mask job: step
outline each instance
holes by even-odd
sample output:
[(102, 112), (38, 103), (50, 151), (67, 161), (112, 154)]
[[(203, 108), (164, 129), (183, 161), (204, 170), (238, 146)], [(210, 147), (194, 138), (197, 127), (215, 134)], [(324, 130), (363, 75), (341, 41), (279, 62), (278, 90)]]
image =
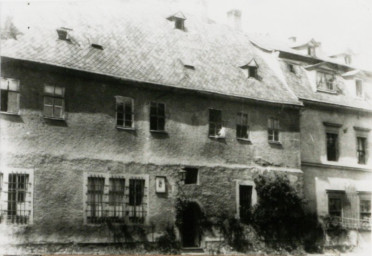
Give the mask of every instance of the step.
[(183, 247), (181, 250), (181, 255), (204, 255), (205, 253), (203, 249), (199, 247)]

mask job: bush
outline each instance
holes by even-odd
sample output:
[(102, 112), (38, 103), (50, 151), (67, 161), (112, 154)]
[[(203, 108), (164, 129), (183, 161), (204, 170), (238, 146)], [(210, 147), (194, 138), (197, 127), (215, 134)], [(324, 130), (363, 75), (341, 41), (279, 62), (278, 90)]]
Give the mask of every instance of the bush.
[(310, 248), (311, 240), (308, 236), (310, 232), (320, 233), (314, 229), (319, 227), (316, 217), (310, 215), (305, 213), (303, 200), (297, 195), (297, 191), (292, 187), (288, 179), (285, 175), (269, 173), (259, 175), (254, 179), (259, 200), (252, 212), (252, 224), (260, 235), (265, 239), (265, 243), (275, 248), (284, 248), (290, 250), (300, 246), (306, 242), (308, 243), (307, 247)]
[(181, 246), (180, 242), (177, 240), (174, 228), (174, 226), (168, 225), (166, 229), (164, 234), (157, 239), (157, 242), (159, 250), (161, 250), (162, 253), (179, 254), (179, 253)]

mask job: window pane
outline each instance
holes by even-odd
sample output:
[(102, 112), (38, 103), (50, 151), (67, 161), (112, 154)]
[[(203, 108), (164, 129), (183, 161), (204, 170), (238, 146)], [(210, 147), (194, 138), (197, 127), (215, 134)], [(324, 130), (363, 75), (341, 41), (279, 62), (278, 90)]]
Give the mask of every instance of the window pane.
[(53, 106), (50, 106), (44, 105), (44, 115), (48, 117), (52, 117), (53, 115)]
[(58, 118), (62, 118), (63, 116), (63, 109), (60, 107), (54, 106), (54, 110), (53, 117)]
[(19, 91), (19, 80), (13, 79), (8, 79), (9, 83), (9, 90), (15, 91)]
[(166, 129), (164, 129), (165, 125), (165, 119), (163, 118), (158, 118), (158, 130), (162, 131)]
[(158, 130), (157, 123), (157, 117), (155, 116), (151, 116), (150, 119), (150, 130)]
[(60, 87), (55, 87), (55, 91), (54, 94), (59, 96), (63, 96), (64, 94), (64, 88)]
[(1, 97), (0, 99), (1, 107), (1, 111), (6, 112), (8, 111), (8, 91), (4, 90), (0, 90)]
[(8, 93), (8, 112), (11, 113), (18, 113), (19, 109), (19, 96), (18, 98), (19, 93), (18, 92), (14, 92), (10, 91)]
[(1, 76), (0, 89), (4, 90), (8, 90), (8, 80), (2, 77)]
[(54, 105), (62, 107), (63, 105), (63, 99), (58, 98), (54, 98)]
[(209, 126), (209, 136), (216, 136), (217, 135), (216, 132), (216, 125), (214, 123), (210, 123)]
[(157, 115), (157, 104), (152, 102), (151, 101), (150, 111), (150, 115)]
[(209, 112), (209, 118), (210, 122), (217, 122), (215, 123), (221, 122), (222, 118), (221, 119), (222, 114), (223, 113), (219, 110), (210, 109)]
[(54, 101), (54, 98), (53, 97), (49, 97), (45, 96), (44, 99), (44, 104), (47, 105), (53, 105)]
[(132, 104), (130, 102), (126, 102), (125, 105), (125, 109), (124, 110), (126, 114), (131, 114), (132, 112)]
[(158, 115), (164, 117), (165, 115), (165, 105), (161, 103), (159, 103), (158, 106)]
[(44, 87), (44, 92), (50, 94), (54, 94), (54, 86), (50, 86), (46, 85)]

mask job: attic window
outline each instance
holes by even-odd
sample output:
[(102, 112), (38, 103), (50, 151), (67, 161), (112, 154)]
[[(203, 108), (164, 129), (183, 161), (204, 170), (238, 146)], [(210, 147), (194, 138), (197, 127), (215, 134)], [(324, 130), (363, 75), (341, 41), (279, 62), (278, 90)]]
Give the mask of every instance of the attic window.
[(179, 12), (167, 18), (170, 21), (174, 21), (175, 27), (176, 28), (174, 29), (185, 30), (185, 23), (184, 25), (186, 18), (183, 14), (184, 13)]
[(68, 41), (70, 40), (69, 35), (69, 31), (73, 31), (71, 30), (73, 29), (62, 27), (58, 29), (57, 28), (58, 39), (62, 40), (66, 40)]
[(185, 63), (184, 67), (188, 69), (194, 70), (196, 68), (192, 65), (186, 65)]
[(295, 68), (293, 64), (288, 64), (288, 69), (290, 72), (295, 74), (296, 72), (295, 73)]
[(311, 46), (309, 46), (308, 49), (308, 55), (314, 57), (316, 56), (315, 47)]
[(245, 65), (240, 67), (241, 68), (244, 70), (246, 70), (247, 78), (254, 77), (252, 78), (258, 79), (258, 65), (254, 59), (252, 59), (249, 63)]
[(92, 47), (96, 49), (103, 50), (103, 46), (98, 44), (91, 44)]
[(345, 55), (344, 59), (345, 63), (345, 64), (350, 65), (351, 63), (351, 56), (349, 55)]

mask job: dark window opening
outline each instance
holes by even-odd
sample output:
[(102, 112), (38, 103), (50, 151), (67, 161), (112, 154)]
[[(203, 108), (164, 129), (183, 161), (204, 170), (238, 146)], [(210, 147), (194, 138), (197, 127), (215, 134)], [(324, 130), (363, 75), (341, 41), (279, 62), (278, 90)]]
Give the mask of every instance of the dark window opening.
[(124, 220), (125, 214), (124, 209), (125, 203), (124, 199), (125, 191), (125, 179), (121, 178), (110, 178), (109, 181), (109, 202), (108, 206), (109, 208), (108, 212), (108, 216), (112, 221), (117, 222), (123, 222)]
[(361, 220), (365, 220), (369, 221), (371, 217), (371, 200), (360, 200), (360, 218)]
[(248, 69), (248, 77), (258, 78), (256, 77), (258, 77), (257, 72), (257, 67), (249, 66)]
[(327, 143), (327, 160), (330, 161), (337, 161), (338, 159), (338, 134), (332, 133), (326, 133)]
[(358, 164), (366, 164), (366, 138), (364, 137), (357, 137), (357, 150)]
[(222, 128), (222, 111), (213, 109), (209, 109), (209, 136), (213, 137), (217, 137), (220, 136), (220, 132)]
[(87, 198), (87, 217), (88, 223), (96, 223), (96, 224), (105, 222), (104, 221), (104, 205), (103, 201), (104, 187), (104, 178), (102, 177), (88, 177)]
[(1, 78), (0, 95), (0, 111), (3, 112), (12, 113), (17, 114), (19, 110), (19, 81), (14, 79), (9, 79)]
[(240, 218), (243, 223), (245, 223), (249, 221), (251, 208), (252, 198), (252, 186), (244, 185), (239, 185), (239, 212)]
[(238, 121), (237, 119), (236, 134), (237, 138), (245, 139), (249, 139), (249, 133), (248, 118), (248, 114), (244, 113), (238, 113), (237, 115)]
[(175, 28), (177, 29), (184, 30), (184, 20), (182, 19), (175, 19)]
[(44, 89), (44, 112), (43, 110), (44, 117), (49, 118), (63, 119), (64, 117), (64, 88), (53, 86), (45, 86)]
[(268, 141), (271, 142), (279, 142), (279, 131), (280, 130), (279, 123), (279, 119), (269, 118), (268, 123)]
[(197, 184), (198, 182), (198, 169), (196, 168), (185, 168), (184, 170), (186, 171), (185, 184)]
[(333, 217), (342, 217), (342, 200), (341, 198), (337, 198), (329, 197), (328, 202), (329, 211), (329, 215)]
[(161, 103), (159, 103), (151, 102), (150, 111), (150, 131), (164, 131), (165, 129), (165, 104)]
[(133, 106), (133, 100), (130, 98), (121, 97), (117, 97), (116, 102), (116, 123), (117, 127), (126, 128), (133, 128), (134, 119)]
[(138, 223), (142, 223), (144, 220), (146, 213), (146, 205), (144, 201), (145, 191), (145, 180), (141, 179), (130, 179), (129, 184), (129, 219), (133, 222)]
[(356, 80), (356, 96), (358, 97), (362, 97), (363, 95), (363, 85), (362, 80)]
[(8, 199), (7, 218), (10, 223), (27, 224), (29, 221), (30, 210), (28, 209), (27, 204), (26, 197), (28, 192), (29, 178), (29, 174), (9, 174), (8, 187)]
[(288, 68), (291, 73), (296, 73), (295, 70), (295, 68), (293, 64), (288, 64)]

